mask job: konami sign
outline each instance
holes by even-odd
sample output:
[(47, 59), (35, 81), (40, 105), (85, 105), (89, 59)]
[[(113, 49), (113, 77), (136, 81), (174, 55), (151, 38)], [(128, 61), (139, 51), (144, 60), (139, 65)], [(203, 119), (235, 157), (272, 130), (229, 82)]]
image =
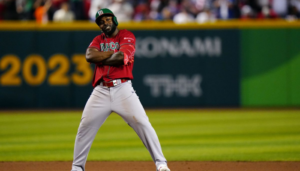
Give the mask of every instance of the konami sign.
[(166, 57), (166, 55), (173, 57), (180, 57), (184, 56), (191, 57), (199, 57), (203, 56), (214, 57), (220, 57), (222, 53), (222, 42), (220, 37), (204, 37), (206, 38), (194, 37), (192, 40), (187, 37), (177, 37), (169, 38), (163, 37), (159, 38), (155, 37), (148, 37), (142, 38), (138, 37), (136, 41), (136, 51), (135, 56), (139, 58), (145, 58)]

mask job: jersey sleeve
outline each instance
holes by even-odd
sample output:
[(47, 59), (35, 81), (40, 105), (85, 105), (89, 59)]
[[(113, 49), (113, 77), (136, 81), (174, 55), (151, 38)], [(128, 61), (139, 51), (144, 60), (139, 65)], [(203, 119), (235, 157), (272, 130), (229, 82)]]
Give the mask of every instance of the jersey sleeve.
[(126, 64), (131, 63), (134, 61), (135, 45), (136, 41), (135, 36), (130, 32), (128, 31), (120, 37), (120, 50), (118, 51), (122, 51), (124, 55), (124, 65), (128, 65)]
[[(100, 40), (99, 36), (96, 36), (89, 45), (88, 48), (96, 48), (99, 52), (100, 50)], [(97, 63), (97, 65), (102, 65), (101, 61), (100, 63)]]
[(130, 44), (134, 46), (135, 46), (136, 40), (134, 34), (128, 31), (124, 33), (123, 34), (120, 38), (120, 42), (118, 43), (120, 43), (120, 47), (123, 45)]
[(100, 51), (100, 40), (98, 35), (97, 37), (95, 37), (88, 47), (89, 48), (95, 48)]

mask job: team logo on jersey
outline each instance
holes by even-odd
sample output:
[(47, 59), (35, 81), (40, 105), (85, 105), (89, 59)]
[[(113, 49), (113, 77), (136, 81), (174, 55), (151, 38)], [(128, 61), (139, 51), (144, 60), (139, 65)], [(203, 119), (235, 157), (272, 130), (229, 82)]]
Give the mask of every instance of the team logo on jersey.
[(134, 41), (134, 39), (129, 37), (124, 37), (125, 40), (131, 43), (131, 41)]
[(111, 42), (109, 43), (100, 43), (101, 52), (102, 51), (108, 51), (113, 50), (111, 51), (118, 50), (119, 50), (119, 43), (117, 42)]
[(127, 39), (135, 40), (132, 38), (128, 37), (124, 37), (125, 41)]

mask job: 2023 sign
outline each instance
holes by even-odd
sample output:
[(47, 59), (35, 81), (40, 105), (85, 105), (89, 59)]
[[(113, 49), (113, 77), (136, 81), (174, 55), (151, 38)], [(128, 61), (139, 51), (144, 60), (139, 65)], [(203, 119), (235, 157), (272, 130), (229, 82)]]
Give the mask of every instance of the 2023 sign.
[[(22, 63), (19, 57), (13, 54), (9, 54), (4, 56), (0, 60), (0, 72), (1, 70), (0, 85), (3, 86), (18, 86), (22, 85), (23, 80), (29, 85), (34, 86), (38, 86), (42, 84), (47, 79), (49, 85), (54, 86), (67, 86), (72, 82), (77, 85), (83, 86), (91, 82), (93, 74), (92, 68), (85, 58), (85, 55), (81, 54), (74, 54), (71, 58), (72, 64), (71, 63), (68, 57), (62, 54), (53, 54), (46, 63), (45, 59), (40, 55), (36, 54), (32, 54), (26, 57)], [(70, 69), (70, 65), (75, 65), (74, 66), (74, 72), (69, 74)], [(36, 70), (33, 73), (33, 67)], [(23, 74), (18, 74), (21, 72)]]

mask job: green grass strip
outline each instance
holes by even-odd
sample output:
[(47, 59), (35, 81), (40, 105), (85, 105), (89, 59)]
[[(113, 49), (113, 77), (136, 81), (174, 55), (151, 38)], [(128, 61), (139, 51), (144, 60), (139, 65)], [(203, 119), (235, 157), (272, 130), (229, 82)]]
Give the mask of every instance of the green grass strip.
[[(170, 161), (300, 161), (300, 110), (254, 110), (148, 110), (147, 113), (151, 122), (159, 137), (165, 157)], [(81, 116), (81, 112), (22, 112), (16, 113), (4, 112), (0, 112), (0, 161), (72, 161), (74, 142)], [(100, 129), (94, 141), (87, 160), (118, 161), (151, 161), (150, 155), (131, 127), (126, 124), (120, 116), (112, 114)]]

